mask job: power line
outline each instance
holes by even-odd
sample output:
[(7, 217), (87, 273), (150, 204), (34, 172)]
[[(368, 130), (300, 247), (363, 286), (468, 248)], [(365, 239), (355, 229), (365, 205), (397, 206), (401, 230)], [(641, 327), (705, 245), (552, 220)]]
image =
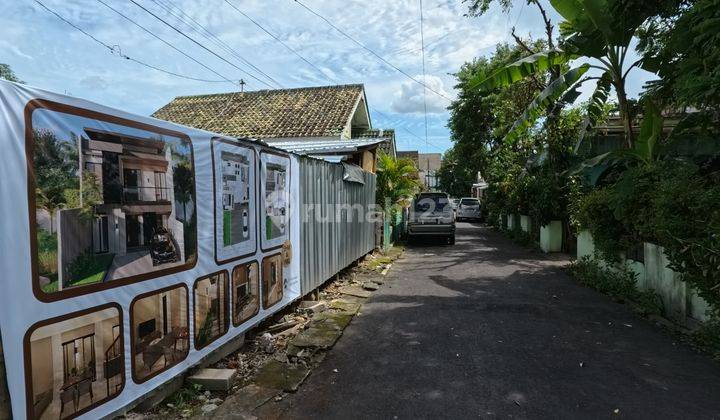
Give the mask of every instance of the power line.
[(290, 46), (279, 38), (279, 37), (272, 33), (251, 17), (245, 13), (232, 3), (228, 0), (223, 0), (230, 6), (239, 13), (249, 20), (258, 27), (271, 37), (282, 45), (306, 63), (312, 67), (325, 77), (326, 80), (333, 82), (321, 69), (311, 62)]
[[(135, 0), (129, 0), (134, 4), (158, 20), (195, 44), (231, 66), (245, 73), (252, 78), (265, 85), (271, 88), (273, 87), (271, 85), (255, 76), (223, 57), (188, 35), (176, 27), (160, 17), (140, 4)], [(271, 80), (279, 85), (279, 83), (270, 77), (266, 76)]]
[[(181, 8), (169, 1), (159, 0), (150, 0), (154, 3), (194, 31), (198, 33), (202, 36), (228, 53), (241, 61), (269, 80), (273, 81), (278, 86), (283, 87), (280, 83), (245, 58), (236, 50), (230, 46), (191, 16), (183, 11)], [(176, 13), (175, 10), (181, 14)], [(186, 19), (190, 21), (189, 23)]]
[(237, 83), (229, 79), (216, 71), (183, 51), (176, 47), (172, 44), (165, 40), (127, 16), (118, 10), (114, 8), (102, 0), (96, 0), (125, 19), (160, 41), (171, 48), (198, 64), (227, 81), (231, 83), (235, 84)]
[(227, 79), (223, 80), (210, 80), (183, 75), (178, 73), (163, 69), (158, 67), (133, 58), (123, 53), (118, 45), (112, 46), (100, 40), (80, 27), (66, 19), (56, 12), (38, 0), (33, 0), (47, 11), (55, 16), (60, 20), (77, 30), (102, 46), (108, 49), (112, 54), (116, 54), (120, 57), (146, 67), (163, 73), (182, 78), (197, 81), (213, 83), (219, 83), (229, 82), (235, 84), (232, 80)]
[[(419, 0), (420, 14), (420, 30), (421, 40), (422, 60), (422, 64), (423, 82), (426, 83), (425, 53), (424, 40), (424, 30), (423, 5), (422, 0)], [(425, 139), (427, 144), (428, 136), (428, 131), (427, 108), (427, 94), (426, 96), (427, 89), (423, 86), (423, 99), (424, 111), (425, 133)]]
[(299, 0), (293, 0), (299, 5), (325, 22), (330, 26), (357, 45), (364, 49), (370, 53), (388, 66), (392, 68), (405, 76), (409, 79), (421, 85), (439, 96), (444, 98), (449, 101), (453, 101), (450, 98), (430, 87), (388, 61), (377, 53), (339, 28), (326, 18), (303, 3)]
[[(309, 64), (331, 83), (340, 84), (341, 82), (334, 78), (325, 74), (320, 68), (296, 51), (292, 49), (276, 36), (267, 30), (258, 23), (253, 21), (253, 20), (227, 0), (225, 0), (227, 3), (241, 14), (250, 20), (263, 30), (275, 40), (285, 46), (301, 59)], [(387, 115), (368, 105), (368, 109), (392, 121), (392, 118)], [(413, 136), (421, 140), (423, 139), (402, 125), (401, 128)], [(445, 150), (439, 146), (429, 143), (426, 135), (426, 143), (428, 143), (440, 150)]]

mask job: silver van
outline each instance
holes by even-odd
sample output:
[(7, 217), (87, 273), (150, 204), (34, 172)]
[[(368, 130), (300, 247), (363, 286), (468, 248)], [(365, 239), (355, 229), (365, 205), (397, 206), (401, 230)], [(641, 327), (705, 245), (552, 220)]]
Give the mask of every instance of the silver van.
[(410, 210), (408, 226), (408, 239), (411, 240), (421, 237), (432, 237), (439, 238), (450, 244), (455, 244), (455, 217), (447, 193), (429, 192), (417, 194), (413, 202)]

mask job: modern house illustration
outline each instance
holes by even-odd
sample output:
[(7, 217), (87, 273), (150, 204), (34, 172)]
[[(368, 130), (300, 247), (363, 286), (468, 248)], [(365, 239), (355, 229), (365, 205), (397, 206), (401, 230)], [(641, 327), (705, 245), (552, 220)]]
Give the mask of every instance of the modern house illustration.
[(266, 221), (267, 233), (268, 239), (276, 238), (285, 235), (287, 207), (286, 181), (287, 177), (286, 167), (268, 162), (266, 170), (265, 191)]
[(108, 265), (102, 275), (96, 275), (94, 281), (106, 281), (150, 272), (161, 268), (184, 263), (184, 227), (175, 210), (172, 150), (165, 141), (159, 139), (138, 137), (121, 133), (104, 131), (86, 127), (80, 140), (79, 167), (81, 202), (90, 195), (86, 190), (93, 186), (82, 177), (91, 177), (98, 191), (96, 202), (83, 204), (93, 207), (92, 227), (88, 228), (88, 221), (79, 216), (81, 209), (59, 210), (58, 237), (59, 289), (70, 286), (79, 279), (71, 278), (70, 267), (77, 258), (90, 250), (97, 256), (112, 256), (104, 259)]
[(224, 245), (228, 246), (249, 239), (250, 228), (249, 224), (251, 219), (249, 214), (250, 202), (250, 164), (246, 156), (224, 151), (221, 154), (222, 178), (222, 198), (224, 231)]
[(77, 412), (122, 390), (122, 373), (124, 366), (119, 313), (116, 308), (108, 308), (103, 310), (40, 327), (31, 334), (30, 340), (33, 410), (33, 416), (37, 419), (55, 419), (73, 416)]
[(138, 299), (132, 306), (132, 350), (134, 366), (134, 376), (141, 380), (150, 375), (173, 365), (184, 359), (189, 349), (189, 333), (187, 299), (187, 290), (183, 287), (178, 287)]

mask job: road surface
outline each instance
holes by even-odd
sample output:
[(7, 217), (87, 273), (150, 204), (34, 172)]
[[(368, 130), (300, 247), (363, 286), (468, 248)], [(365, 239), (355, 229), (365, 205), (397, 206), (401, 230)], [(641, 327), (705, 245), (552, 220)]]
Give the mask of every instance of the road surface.
[(371, 297), (332, 350), (296, 394), (289, 396), (263, 417), (323, 419), (512, 418), (676, 418), (699, 419), (720, 418), (720, 366), (634, 314), (629, 308), (574, 282), (560, 268), (565, 262), (523, 249), (489, 228), (460, 222), (456, 246), (413, 246), (390, 270), (388, 283)]

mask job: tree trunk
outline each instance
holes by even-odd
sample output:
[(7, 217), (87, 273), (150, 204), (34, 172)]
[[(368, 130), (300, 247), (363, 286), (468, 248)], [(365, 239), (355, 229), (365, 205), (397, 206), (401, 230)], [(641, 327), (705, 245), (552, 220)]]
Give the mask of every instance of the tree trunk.
[(632, 130), (632, 119), (626, 94), (623, 81), (615, 84), (620, 111), (620, 116), (622, 121), (626, 139), (626, 144), (629, 150), (634, 147), (634, 134)]

